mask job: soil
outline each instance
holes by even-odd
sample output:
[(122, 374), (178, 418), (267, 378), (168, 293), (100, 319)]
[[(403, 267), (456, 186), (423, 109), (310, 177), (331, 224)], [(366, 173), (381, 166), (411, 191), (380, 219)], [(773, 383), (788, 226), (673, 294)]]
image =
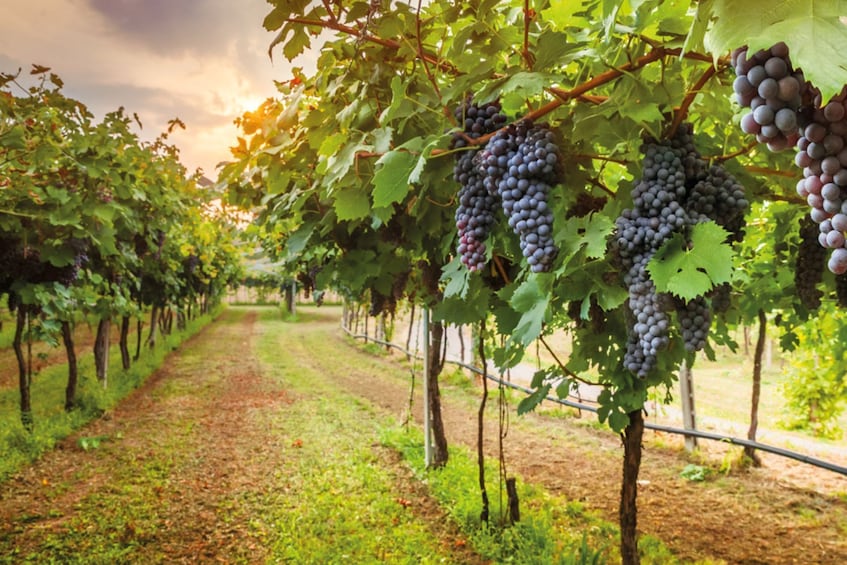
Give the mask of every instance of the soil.
[[(251, 425), (247, 409), (282, 411), (297, 398), (263, 378), (258, 362), (250, 354), (256, 314), (252, 309), (245, 315), (228, 310), (226, 323), (215, 323), (169, 358), (167, 364), (107, 417), (93, 423), (0, 487), (0, 541), (11, 540), (21, 552), (39, 547), (52, 534), (66, 533), (83, 500), (93, 493), (113, 494), (115, 479), (145, 469), (144, 462), (167, 448), (176, 453), (172, 466), (152, 491), (163, 529), (136, 533), (129, 524), (124, 534), (150, 547), (150, 562), (166, 557), (168, 562), (261, 561), (267, 556), (261, 541), (248, 531), (249, 520), (224, 519), (221, 508), (230, 508), (229, 516), (250, 510), (237, 504), (245, 492), (264, 489), (273, 471), (284, 468), (271, 431)], [(786, 480), (781, 467), (766, 460), (765, 468), (733, 470), (729, 475), (713, 472), (705, 482), (693, 482), (680, 477), (680, 472), (691, 460), (667, 438), (648, 431), (639, 485), (639, 531), (659, 537), (681, 560), (722, 560), (728, 563), (847, 563), (847, 479), (821, 471), (821, 489), (804, 488)], [(511, 414), (505, 456), (510, 472), (568, 499), (577, 500), (611, 522), (616, 522), (622, 458), (621, 439), (607, 431), (572, 417), (554, 417), (532, 414), (520, 418)], [(409, 406), (408, 371), (399, 355), (376, 357), (355, 348), (338, 327), (339, 309), (318, 309), (318, 319), (300, 323), (320, 326), (327, 349), (300, 361), (320, 370), (343, 390), (367, 400), (386, 413), (403, 417)], [(476, 435), (475, 407), (464, 394), (444, 387), (443, 415), (450, 443), (474, 446)], [(425, 489), (393, 454), (382, 452), (379, 461), (394, 468), (400, 491), (425, 500)], [(438, 535), (452, 540), (443, 512), (432, 501), (414, 506)], [(104, 443), (95, 457), (78, 447), (77, 439), (84, 436), (122, 437), (119, 442)], [(375, 379), (367, 365), (377, 363), (395, 368), (396, 379)], [(496, 454), (497, 421), (489, 418), (486, 429), (488, 455)], [(189, 387), (192, 392), (169, 399), (162, 394), (170, 387)], [(474, 562), (471, 553), (456, 553), (456, 562)], [(792, 473), (818, 473), (799, 464)], [(414, 412), (420, 417), (420, 399), (416, 399)]]

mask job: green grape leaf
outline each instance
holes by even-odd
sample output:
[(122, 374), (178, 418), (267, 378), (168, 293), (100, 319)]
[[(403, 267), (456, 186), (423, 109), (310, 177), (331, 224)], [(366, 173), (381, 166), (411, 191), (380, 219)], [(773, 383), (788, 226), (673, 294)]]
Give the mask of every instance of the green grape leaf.
[(26, 148), (25, 137), (25, 129), (21, 126), (15, 126), (10, 129), (0, 134), (0, 147), (20, 150)]
[(409, 192), (410, 184), (410, 176), (416, 168), (418, 159), (415, 155), (405, 151), (391, 151), (382, 156), (377, 162), (378, 167), (373, 180), (374, 188), (373, 193), (374, 207), (379, 208), (388, 206), (396, 202), (402, 201)]
[(613, 430), (618, 431), (623, 431), (630, 422), (628, 414), (623, 412), (617, 411), (611, 411), (608, 416), (608, 421), (609, 425)]
[(538, 387), (529, 395), (523, 398), (519, 403), (517, 409), (518, 415), (522, 415), (533, 411), (547, 396), (551, 388), (551, 384), (543, 384)]
[(370, 211), (370, 206), (367, 194), (359, 187), (349, 187), (335, 193), (335, 199), (333, 204), (339, 221), (360, 219), (367, 216)]
[(314, 220), (303, 223), (299, 228), (289, 235), (286, 245), (287, 255), (289, 259), (294, 259), (300, 256), (301, 252), (305, 249), (317, 225), (317, 221)]
[(713, 222), (707, 222), (694, 226), (691, 232), (690, 243), (687, 244), (683, 236), (677, 234), (664, 244), (654, 255), (647, 267), (658, 292), (668, 292), (686, 300), (690, 300), (705, 293), (715, 286), (729, 281), (732, 274), (732, 248), (725, 244), (728, 232)]
[(515, 291), (510, 300), (510, 305), (517, 311), (522, 313), (521, 318), (513, 332), (511, 338), (521, 344), (527, 346), (540, 335), (548, 306), (550, 302), (550, 292), (546, 289), (542, 289), (539, 283), (540, 277), (530, 277)]
[(444, 267), (441, 281), (447, 283), (444, 290), (444, 298), (456, 296), (463, 298), (467, 295), (469, 277), (470, 273), (461, 262), (460, 257), (457, 255), (449, 264)]
[(492, 83), (489, 87), (482, 90), (478, 95), (479, 100), (486, 100), (494, 97), (495, 94), (501, 97), (509, 95), (514, 95), (523, 100), (533, 97), (543, 92), (545, 87), (556, 82), (557, 77), (553, 74), (529, 72), (518, 72), (508, 77)]
[(583, 239), (582, 243), (586, 244), (585, 251), (586, 257), (590, 259), (596, 259), (604, 257), (606, 253), (607, 243), (608, 236), (615, 230), (615, 222), (609, 217), (601, 214), (593, 213), (589, 217), (581, 219), (578, 226), (578, 232)]

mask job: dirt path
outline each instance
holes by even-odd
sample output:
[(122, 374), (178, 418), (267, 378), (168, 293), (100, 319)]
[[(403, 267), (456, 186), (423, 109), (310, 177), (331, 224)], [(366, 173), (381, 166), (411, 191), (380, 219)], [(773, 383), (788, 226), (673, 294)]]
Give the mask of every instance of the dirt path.
[[(829, 485), (841, 484), (833, 490), (841, 493), (840, 498), (782, 483), (777, 469), (768, 468), (737, 472), (701, 483), (685, 480), (678, 475), (689, 461), (677, 450), (660, 447), (668, 440), (651, 432), (646, 437), (639, 496), (639, 530), (656, 536), (664, 542), (682, 559), (721, 559), (729, 563), (764, 563), (847, 564), (847, 479), (833, 475)], [(551, 491), (599, 510), (608, 521), (616, 522), (620, 486), (621, 444), (616, 436), (570, 420), (532, 415), (520, 418), (512, 413), (506, 455), (512, 470), (529, 482), (541, 484)], [(354, 369), (359, 363), (350, 362), (351, 369), (339, 376), (338, 384), (399, 415), (406, 409), (408, 400), (407, 372), (400, 371), (395, 382), (373, 381), (367, 372)], [(449, 441), (474, 446), (476, 428), (472, 413), (473, 406), (447, 391), (445, 395), (444, 416)], [(318, 370), (333, 371), (333, 358), (316, 353), (314, 360)], [(492, 417), (485, 435), (496, 438), (496, 417)], [(345, 338), (336, 330), (334, 339), (345, 343)], [(492, 440), (488, 446), (490, 455), (495, 454)]]
[[(133, 563), (262, 562), (269, 558), (274, 531), (263, 519), (279, 509), (267, 507), (268, 501), (285, 507), (285, 498), (276, 495), (298, 455), (285, 438), (284, 416), (297, 401), (280, 381), (265, 377), (254, 354), (257, 311), (231, 310), (169, 357), (166, 365), (108, 416), (90, 425), (0, 487), (0, 562)], [(397, 492), (426, 497), (398, 461), (374, 446), (374, 455), (397, 480)], [(426, 527), (443, 532), (444, 516), (432, 501), (410, 511)], [(100, 440), (98, 449), (84, 451), (77, 440), (83, 437)], [(297, 362), (285, 361), (296, 370)]]

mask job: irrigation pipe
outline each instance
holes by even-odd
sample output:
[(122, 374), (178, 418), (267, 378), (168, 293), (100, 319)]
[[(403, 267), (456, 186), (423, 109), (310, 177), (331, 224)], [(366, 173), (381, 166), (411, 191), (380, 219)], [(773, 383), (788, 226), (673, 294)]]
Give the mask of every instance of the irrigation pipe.
[[(792, 459), (846, 476), (847, 476), (847, 467), (842, 466), (800, 453), (746, 439), (698, 430), (689, 430), (645, 422), (645, 428), (668, 433), (690, 436), (752, 448)], [(447, 359), (447, 362), (457, 365), (501, 385), (529, 394), (534, 393), (533, 389), (497, 378), (476, 367), (460, 362)], [(362, 334), (354, 334), (342, 324), (341, 328), (352, 338), (359, 338), (397, 349), (407, 355), (417, 357), (417, 354), (412, 353), (397, 345)], [(582, 403), (546, 395), (545, 400), (581, 410), (597, 413), (597, 408)]]

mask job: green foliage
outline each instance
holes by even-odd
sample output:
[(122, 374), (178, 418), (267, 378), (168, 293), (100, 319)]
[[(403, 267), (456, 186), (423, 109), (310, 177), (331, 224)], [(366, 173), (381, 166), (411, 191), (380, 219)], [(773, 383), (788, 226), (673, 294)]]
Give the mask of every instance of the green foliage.
[(697, 482), (701, 482), (705, 480), (708, 473), (708, 469), (700, 465), (693, 464), (689, 464), (680, 472), (680, 476), (690, 481)]
[[(597, 537), (597, 529), (589, 526), (601, 524), (597, 518), (581, 510), (570, 516), (564, 515), (553, 506), (557, 503), (545, 493), (528, 485), (518, 484), (518, 493), (523, 508), (533, 508), (531, 512), (524, 511), (520, 522), (510, 526), (505, 523), (506, 509), (499, 506), (499, 497), (491, 497), (491, 523), (484, 524), (479, 521), (480, 505), (475, 461), (466, 449), (451, 449), (450, 464), (443, 469), (428, 471), (424, 468), (422, 439), (418, 433), (409, 433), (396, 429), (384, 429), (381, 440), (384, 444), (400, 452), (419, 478), (426, 480), (433, 496), (449, 509), (452, 518), (468, 538), (475, 551), (485, 559), (500, 562), (531, 563), (605, 563), (604, 554), (613, 553), (611, 535)], [(589, 549), (586, 531), (592, 531), (591, 544), (603, 544), (604, 550)], [(486, 477), (498, 477), (497, 468), (491, 467), (486, 470)], [(497, 492), (497, 484), (488, 484), (488, 493)], [(604, 524), (606, 530), (612, 530), (611, 526)]]
[(837, 439), (844, 435), (837, 418), (843, 413), (847, 399), (847, 381), (844, 376), (847, 371), (847, 316), (839, 309), (828, 304), (796, 330), (799, 340), (799, 347), (787, 354), (788, 364), (785, 370), (789, 378), (784, 385), (783, 390), (790, 413), (783, 424), (790, 429), (806, 429), (819, 436)]
[(689, 241), (685, 241), (680, 235), (675, 235), (656, 252), (647, 266), (658, 292), (669, 292), (687, 301), (707, 293), (713, 288), (730, 280), (732, 273), (732, 248), (724, 243), (728, 235), (725, 229), (712, 222), (695, 225), (691, 232)]
[[(809, 9), (797, 1), (774, 8), (760, 0), (744, 5), (741, 18), (731, 3), (714, 0), (697, 5), (673, 1), (623, 3), (550, 1), (534, 5), (530, 14), (520, 2), (431, 2), (419, 7), (403, 1), (381, 6), (275, 2), (263, 25), (278, 33), (270, 48), (292, 58), (307, 48), (322, 48), (314, 76), (295, 71), (291, 81), (279, 83), (280, 96), (239, 120), (244, 134), (220, 175), (230, 201), (256, 208), (258, 240), (286, 273), (317, 268), (319, 285), (333, 288), (351, 300), (364, 301), (372, 290), (433, 305), (435, 318), (450, 323), (472, 323), (492, 314), (504, 344), (492, 353), (496, 364), (506, 368), (522, 361), (527, 345), (553, 328), (566, 328), (574, 337), (574, 351), (566, 364), (569, 372), (596, 374), (608, 391), (601, 396), (600, 418), (618, 431), (627, 424), (627, 412), (640, 408), (650, 387), (671, 385), (684, 354), (677, 328), (653, 373), (641, 382), (621, 366), (629, 314), (619, 266), (606, 248), (619, 214), (630, 205), (631, 184), (641, 175), (639, 147), (644, 136), (663, 138), (682, 118), (692, 123), (701, 154), (720, 160), (746, 186), (761, 223), (747, 232), (756, 244), (730, 245), (722, 228), (707, 223), (668, 243), (649, 265), (657, 289), (689, 300), (727, 282), (732, 285), (730, 310), (715, 322), (714, 342), (731, 344), (730, 330), (755, 318), (758, 310), (783, 311), (792, 326), (807, 316), (789, 296), (793, 285), (789, 271), (797, 248), (771, 253), (783, 241), (791, 241), (798, 209), (778, 203), (794, 199), (795, 180), (766, 172), (791, 168), (791, 157), (758, 150), (740, 130), (731, 95), (732, 72), (724, 58), (729, 50), (749, 42), (754, 47), (785, 39), (808, 77), (828, 75), (820, 86), (827, 92), (845, 77), (839, 59), (813, 60), (808, 53), (831, 52), (822, 46), (842, 45), (847, 33), (834, 19), (840, 4)], [(548, 121), (561, 141), (564, 175), (547, 202), (554, 214), (553, 237), (560, 250), (550, 273), (538, 277), (530, 272), (506, 223), (496, 226), (486, 242), (490, 263), (481, 273), (467, 273), (456, 259), (454, 156), (449, 134), (462, 129), (453, 112), (470, 95), (480, 102), (498, 99), (508, 117)], [(538, 393), (521, 405), (526, 411), (550, 388), (540, 379)], [(424, 264), (441, 270), (437, 284), (423, 271)], [(549, 379), (562, 375), (554, 366)]]

